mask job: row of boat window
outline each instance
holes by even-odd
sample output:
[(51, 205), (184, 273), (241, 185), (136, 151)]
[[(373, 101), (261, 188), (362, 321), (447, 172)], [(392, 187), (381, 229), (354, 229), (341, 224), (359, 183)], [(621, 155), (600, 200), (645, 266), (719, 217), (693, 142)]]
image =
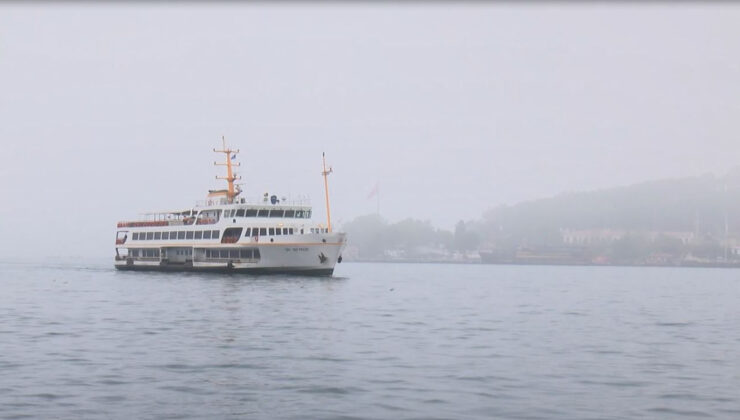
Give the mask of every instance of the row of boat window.
[(159, 258), (160, 254), (160, 249), (129, 249), (129, 256), (133, 257), (154, 258)]
[[(260, 259), (260, 253), (259, 249), (253, 248), (248, 248), (244, 249), (238, 248), (233, 248), (229, 249), (206, 249), (205, 254), (206, 258), (211, 259)], [(129, 256), (133, 257), (150, 258), (160, 258), (160, 249), (154, 248), (156, 249), (129, 249)], [(178, 255), (192, 256), (192, 249), (185, 249), (181, 250), (175, 250), (174, 253)]]
[(246, 249), (205, 249), (206, 258), (211, 259), (260, 259), (260, 253), (259, 249), (253, 248), (255, 249), (248, 248)]
[(304, 218), (308, 219), (311, 218), (311, 210), (289, 210), (267, 209), (228, 209), (224, 211), (224, 218), (241, 217), (258, 217), (281, 218)]
[(286, 235), (290, 235), (294, 234), (294, 228), (289, 228), (285, 227), (281, 228), (280, 227), (260, 228), (255, 227), (253, 228), (245, 228), (245, 237), (258, 236), (265, 236), (267, 235), (271, 236)]
[[(256, 227), (252, 228), (245, 228), (245, 237), (259, 236), (263, 236), (267, 235), (271, 236), (288, 235), (294, 235), (294, 228), (281, 227), (259, 228)], [(310, 233), (328, 233), (328, 229), (324, 228), (310, 228)], [(303, 229), (301, 229), (299, 233), (303, 234)]]
[[(219, 230), (199, 230), (197, 231), (182, 231), (160, 232), (135, 232), (131, 235), (133, 240), (180, 240), (219, 239)], [(294, 235), (294, 228), (282, 227), (272, 227), (268, 228), (264, 227), (245, 228), (245, 237), (260, 236), (265, 236)], [(329, 231), (325, 228), (310, 228), (310, 233), (326, 233)]]
[(219, 239), (219, 230), (207, 230), (203, 231), (199, 230), (197, 231), (183, 231), (161, 232), (134, 232), (132, 239), (135, 240), (172, 240), (195, 239)]

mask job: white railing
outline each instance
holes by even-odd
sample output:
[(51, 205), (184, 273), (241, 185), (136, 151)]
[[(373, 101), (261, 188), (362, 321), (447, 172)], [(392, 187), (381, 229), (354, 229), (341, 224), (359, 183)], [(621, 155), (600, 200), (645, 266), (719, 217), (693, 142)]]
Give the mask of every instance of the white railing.
[[(310, 197), (306, 196), (293, 197), (291, 196), (278, 196), (279, 202), (274, 205), (277, 206), (292, 206), (311, 207), (311, 202)], [(239, 204), (257, 206), (273, 206), (269, 195), (266, 199), (262, 196), (251, 196), (249, 197), (236, 197), (233, 204)], [(221, 197), (217, 198), (196, 201), (196, 206), (205, 207), (209, 206), (228, 205), (230, 204), (226, 198)]]

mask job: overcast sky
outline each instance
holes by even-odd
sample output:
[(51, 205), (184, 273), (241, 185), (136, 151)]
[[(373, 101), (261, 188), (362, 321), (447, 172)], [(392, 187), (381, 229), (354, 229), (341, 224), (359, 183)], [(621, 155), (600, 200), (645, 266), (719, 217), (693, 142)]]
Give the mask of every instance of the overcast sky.
[(341, 222), (376, 210), (376, 201), (366, 196), (379, 183), (381, 214), (392, 221), (412, 216), (450, 229), (457, 220), (478, 218), (488, 207), (566, 192), (628, 184), (651, 179), (726, 172), (740, 163), (740, 8), (739, 4), (585, 4), (542, 2), (523, 6), (512, 4), (333, 4), (232, 4), (126, 5), (68, 4), (0, 5), (0, 194), (0, 254), (5, 255), (113, 255), (114, 223), (151, 210), (188, 207), (210, 188), (224, 187), (212, 165), (221, 135), (239, 149), (246, 194), (311, 195), (318, 216), (323, 217), (321, 154), (324, 150), (335, 172), (330, 178), (334, 219)]

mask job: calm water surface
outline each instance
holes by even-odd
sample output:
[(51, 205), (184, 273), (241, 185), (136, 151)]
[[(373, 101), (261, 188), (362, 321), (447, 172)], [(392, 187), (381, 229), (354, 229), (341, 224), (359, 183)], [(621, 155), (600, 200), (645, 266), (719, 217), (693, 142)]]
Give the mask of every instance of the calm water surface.
[(107, 263), (37, 265), (6, 262), (0, 264), (0, 418), (131, 419), (195, 418), (366, 419), (510, 419), (740, 418), (740, 270), (700, 269), (394, 264), (340, 264), (334, 278), (263, 277), (115, 272)]

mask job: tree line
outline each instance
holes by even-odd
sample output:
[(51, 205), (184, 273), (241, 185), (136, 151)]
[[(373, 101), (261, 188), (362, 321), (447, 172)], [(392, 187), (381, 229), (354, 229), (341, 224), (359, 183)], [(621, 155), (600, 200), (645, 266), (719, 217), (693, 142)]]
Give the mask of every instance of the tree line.
[(453, 231), (436, 228), (429, 222), (409, 218), (393, 223), (377, 215), (361, 216), (341, 226), (349, 235), (350, 243), (358, 247), (361, 258), (378, 258), (388, 249), (430, 247), (452, 252), (462, 252), (491, 247), (504, 250), (512, 250), (525, 246), (538, 248), (563, 246), (563, 230), (614, 229), (630, 233), (611, 245), (610, 253), (625, 257), (647, 252), (678, 252), (682, 245), (674, 236), (660, 235), (647, 242), (643, 232), (693, 232), (703, 243), (704, 254), (717, 253), (716, 243), (724, 237), (726, 228), (730, 236), (740, 237), (740, 167), (724, 176), (707, 175), (695, 177), (654, 181), (628, 186), (588, 192), (569, 193), (507, 206), (498, 206), (487, 211), (477, 220), (459, 221)]

